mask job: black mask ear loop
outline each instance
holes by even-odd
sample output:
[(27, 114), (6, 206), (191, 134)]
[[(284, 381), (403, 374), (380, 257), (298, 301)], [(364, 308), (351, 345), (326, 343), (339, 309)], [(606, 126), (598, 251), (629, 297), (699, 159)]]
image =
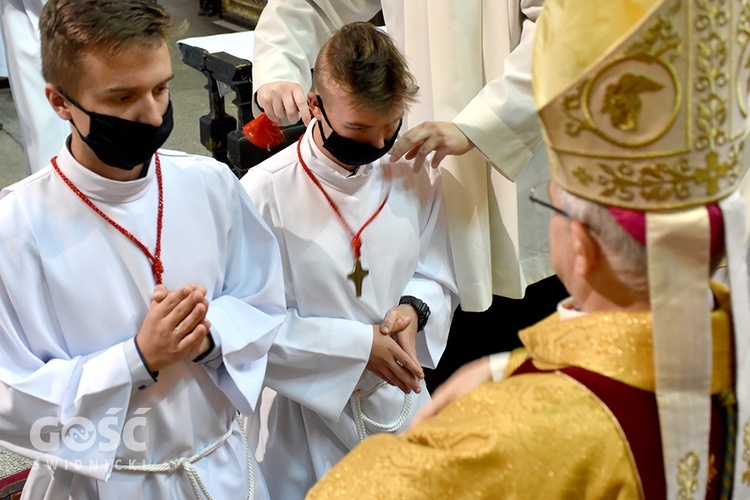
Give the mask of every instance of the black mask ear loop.
[[(57, 89), (60, 94), (64, 99), (68, 101), (88, 116), (90, 116), (90, 112), (84, 108), (74, 99), (68, 94), (58, 85)], [(81, 138), (81, 139), (85, 139), (83, 135), (78, 128), (74, 121), (72, 117), (69, 120)]]
[(81, 106), (81, 105), (59, 86), (58, 85), (57, 89), (61, 96), (63, 97), (70, 102), (79, 109), (85, 112), (87, 111)]
[[(317, 101), (323, 115), (323, 117), (326, 122), (332, 130), (334, 132), (335, 132), (327, 116), (325, 109), (323, 105), (322, 99), (319, 94), (316, 94)], [(323, 140), (324, 144), (326, 143), (328, 139), (325, 136), (322, 125), (322, 121), (318, 121), (318, 124), (322, 140)], [(349, 176), (355, 175), (359, 169), (359, 165), (355, 165), (353, 169)]]
[[(316, 96), (317, 102), (321, 110), (323, 117), (325, 121), (331, 129), (335, 131), (332, 126), (327, 116), (325, 109), (323, 105), (322, 99), (318, 93)], [(322, 124), (319, 120), (318, 123), (322, 139), (325, 143), (327, 141), (322, 126)]]

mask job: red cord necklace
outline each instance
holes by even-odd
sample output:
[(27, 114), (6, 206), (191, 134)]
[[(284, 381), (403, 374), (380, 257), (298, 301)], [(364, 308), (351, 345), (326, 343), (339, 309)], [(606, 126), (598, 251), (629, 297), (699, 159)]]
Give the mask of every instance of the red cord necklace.
[(389, 198), (391, 186), (391, 182), (390, 175), (386, 174), (387, 185), (384, 199), (376, 210), (360, 228), (356, 233), (344, 218), (335, 202), (330, 197), (320, 182), (306, 164), (301, 154), (301, 144), (304, 134), (299, 140), (297, 146), (298, 158), (305, 172), (315, 185), (322, 193), (344, 227), (349, 235), (355, 260), (353, 271), (347, 275), (348, 279), (352, 280), (355, 286), (356, 296), (360, 297), (362, 293), (362, 283), (365, 277), (369, 274), (369, 270), (363, 268), (360, 261), (362, 244), (361, 235), (364, 229), (379, 215)]
[(81, 200), (106, 221), (140, 248), (150, 262), (153, 275), (157, 284), (161, 284), (164, 270), (161, 258), (161, 239), (163, 215), (163, 191), (160, 161), (158, 154), (155, 154), (155, 163), (159, 197), (158, 203), (156, 247), (154, 254), (131, 233), (109, 217), (102, 211), (81, 191), (76, 187), (70, 179), (63, 174), (57, 164), (57, 156), (51, 159), (52, 166), (64, 182)]

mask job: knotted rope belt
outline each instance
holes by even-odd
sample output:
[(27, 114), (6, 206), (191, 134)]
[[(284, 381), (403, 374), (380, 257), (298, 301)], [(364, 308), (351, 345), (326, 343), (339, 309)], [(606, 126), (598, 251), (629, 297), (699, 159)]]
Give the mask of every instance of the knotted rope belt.
[[(231, 425), (226, 434), (217, 439), (199, 452), (189, 457), (178, 457), (166, 462), (141, 465), (114, 464), (114, 469), (118, 471), (127, 472), (160, 473), (171, 473), (179, 469), (184, 469), (188, 476), (194, 493), (197, 500), (201, 500), (201, 493), (208, 500), (212, 499), (193, 464), (212, 453), (226, 442), (234, 430)], [(254, 499), (254, 479), (251, 450), (248, 445), (246, 433), (239, 414), (236, 414), (236, 419), (241, 431), (246, 452), (249, 481), (248, 499)]]

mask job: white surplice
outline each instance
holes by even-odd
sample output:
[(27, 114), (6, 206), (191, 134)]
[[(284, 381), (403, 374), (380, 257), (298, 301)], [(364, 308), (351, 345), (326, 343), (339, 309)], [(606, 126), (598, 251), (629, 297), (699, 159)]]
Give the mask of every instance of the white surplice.
[[(365, 165), (352, 174), (326, 157), (310, 138), (314, 120), (300, 142), (301, 155), (355, 232), (374, 214), (384, 198), (390, 176), (390, 195), (383, 209), (362, 232), (361, 263), (370, 273), (364, 278), (361, 297), (356, 296), (354, 283), (346, 277), (353, 270), (354, 258), (349, 235), (320, 190), (313, 183), (298, 161), (297, 143), (251, 169), (241, 181), (280, 243), (284, 268), (287, 308), (287, 316), (270, 351), (266, 385), (277, 392), (268, 419), (254, 425), (268, 436), (261, 465), (272, 497), (291, 500), (304, 497), (306, 490), (359, 441), (350, 398), (355, 390), (368, 390), (382, 380), (366, 369), (372, 345), (373, 325), (381, 323), (389, 309), (397, 306), (401, 295), (417, 296), (429, 305), (431, 312), (425, 331), (418, 334), (417, 353), (422, 366), (434, 368), (445, 348), (451, 317), (457, 303), (439, 175), (432, 178), (424, 165), (416, 173), (412, 162), (389, 163), (387, 158)], [(405, 395), (397, 388), (386, 384), (361, 401), (364, 415), (380, 423), (396, 422), (405, 403)], [(422, 393), (411, 397), (411, 409), (401, 430), (430, 398), (422, 382)]]
[[(203, 364), (184, 360), (161, 370), (155, 383), (138, 355), (134, 341), (149, 307), (155, 282), (149, 261), (139, 248), (81, 201), (50, 166), (2, 191), (0, 198), (0, 413), (0, 443), (15, 452), (37, 460), (24, 491), (25, 498), (122, 499), (183, 499), (195, 497), (186, 470), (151, 474), (113, 470), (113, 464), (147, 465), (195, 455), (235, 427), (227, 442), (193, 465), (212, 498), (246, 498), (248, 485), (245, 445), (235, 419), (236, 409), (251, 414), (262, 386), (269, 348), (284, 316), (282, 267), (276, 241), (228, 167), (211, 159), (163, 150), (159, 154), (163, 178), (164, 213), (162, 239), (163, 283), (171, 290), (193, 282), (206, 287), (212, 334), (217, 345)], [(64, 146), (57, 160), (60, 170), (106, 214), (130, 232), (153, 253), (156, 242), (158, 192), (154, 159), (144, 178), (124, 183), (103, 178), (80, 165)], [(265, 498), (265, 487), (255, 467), (256, 498)]]
[(548, 215), (534, 210), (528, 198), (529, 187), (549, 177), (549, 169), (537, 119), (530, 82), (531, 51), (536, 22), (543, 0), (269, 0), (254, 30), (253, 81), (256, 89), (267, 82), (294, 81), (309, 89), (312, 83), (310, 73), (319, 48), (335, 29), (348, 22), (368, 20), (382, 8), (387, 29), (405, 55), (420, 87), (419, 101), (411, 107), (403, 131), (429, 120), (452, 121), (478, 148), (464, 155), (446, 157), (441, 164), (454, 263), (463, 311), (483, 311), (490, 306), (493, 294), (511, 298), (522, 298), (527, 286), (553, 274), (549, 257)]

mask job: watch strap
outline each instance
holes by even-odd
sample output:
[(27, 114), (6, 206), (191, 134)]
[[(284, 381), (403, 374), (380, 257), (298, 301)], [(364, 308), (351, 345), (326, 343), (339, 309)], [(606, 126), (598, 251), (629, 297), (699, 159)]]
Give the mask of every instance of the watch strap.
[(430, 315), (430, 308), (425, 302), (418, 298), (410, 295), (403, 295), (399, 301), (399, 305), (404, 304), (409, 304), (416, 310), (418, 317), (418, 331), (423, 331), (426, 325)]

